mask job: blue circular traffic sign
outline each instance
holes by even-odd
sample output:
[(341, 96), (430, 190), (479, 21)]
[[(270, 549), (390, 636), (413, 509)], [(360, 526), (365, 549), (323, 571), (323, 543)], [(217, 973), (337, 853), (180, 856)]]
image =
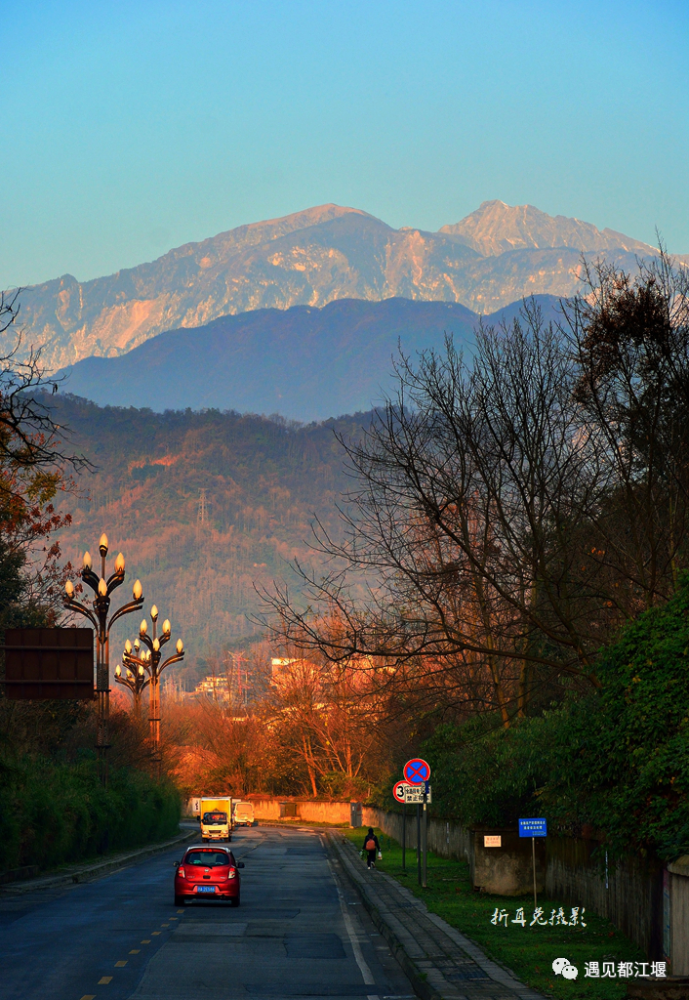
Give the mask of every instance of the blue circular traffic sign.
[(421, 785), (430, 780), (431, 770), (430, 765), (424, 760), (420, 758), (412, 758), (405, 764), (403, 773), (406, 780), (409, 784), (416, 785)]

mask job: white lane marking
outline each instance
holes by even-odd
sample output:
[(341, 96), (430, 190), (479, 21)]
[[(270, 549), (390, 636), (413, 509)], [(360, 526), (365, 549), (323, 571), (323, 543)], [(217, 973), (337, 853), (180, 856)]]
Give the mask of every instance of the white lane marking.
[(369, 985), (375, 984), (375, 979), (368, 965), (365, 960), (355, 933), (349, 914), (343, 905), (342, 899), (340, 896), (340, 904), (344, 922), (351, 943), (354, 956), (363, 978), (364, 984)]
[[(364, 957), (358, 940), (340, 888), (335, 881), (339, 901), (344, 923), (349, 937), (355, 959), (362, 975), (365, 986), (375, 984), (375, 979)], [(334, 873), (329, 859), (326, 859), (330, 870), (334, 879)], [(367, 997), (367, 1000), (378, 1000), (377, 995)]]

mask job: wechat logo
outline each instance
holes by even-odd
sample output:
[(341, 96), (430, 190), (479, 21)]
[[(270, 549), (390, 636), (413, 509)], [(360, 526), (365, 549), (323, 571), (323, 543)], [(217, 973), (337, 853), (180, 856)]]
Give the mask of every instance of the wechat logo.
[(571, 964), (567, 958), (558, 958), (553, 961), (552, 966), (553, 971), (556, 975), (560, 975), (564, 978), (570, 980), (575, 980), (578, 976), (578, 971), (577, 967)]

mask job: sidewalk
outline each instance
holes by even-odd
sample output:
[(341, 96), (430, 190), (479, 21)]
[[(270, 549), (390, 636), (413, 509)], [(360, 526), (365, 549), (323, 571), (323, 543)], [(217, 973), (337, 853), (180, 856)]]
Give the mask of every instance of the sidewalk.
[(59, 873), (46, 875), (17, 882), (10, 882), (0, 886), (0, 893), (5, 894), (20, 895), (39, 890), (55, 888), (64, 885), (90, 881), (155, 854), (163, 852), (175, 846), (181, 846), (194, 839), (198, 839), (198, 829), (190, 832), (185, 832), (170, 840), (154, 844), (132, 851), (116, 853), (101, 861), (70, 865)]
[(354, 846), (341, 835), (331, 832), (327, 837), (332, 849), (333, 863), (353, 884), (376, 925), (389, 944), (417, 993), (425, 1000), (523, 1000), (544, 1000), (543, 996), (517, 980), (512, 973), (487, 957), (479, 947), (436, 915), (428, 912), (426, 905), (392, 877), (380, 871), (370, 872), (364, 867)]

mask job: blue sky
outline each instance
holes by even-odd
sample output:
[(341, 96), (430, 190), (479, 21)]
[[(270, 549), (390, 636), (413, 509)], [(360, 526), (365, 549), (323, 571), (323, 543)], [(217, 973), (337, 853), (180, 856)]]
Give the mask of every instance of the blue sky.
[(403, 0), (280, 0), (166, 2), (117, 0), (44, 2), (0, 0), (2, 142), (0, 148), (0, 287), (33, 283), (69, 272), (84, 280), (160, 256), (169, 248), (243, 224), (330, 202), (358, 207), (391, 223), (433, 230), (464, 217), (484, 200), (499, 198), (510, 204), (530, 203), (552, 214), (572, 215), (653, 243), (657, 226), (672, 252), (689, 252), (689, 4), (684, 1), (568, 2)]

